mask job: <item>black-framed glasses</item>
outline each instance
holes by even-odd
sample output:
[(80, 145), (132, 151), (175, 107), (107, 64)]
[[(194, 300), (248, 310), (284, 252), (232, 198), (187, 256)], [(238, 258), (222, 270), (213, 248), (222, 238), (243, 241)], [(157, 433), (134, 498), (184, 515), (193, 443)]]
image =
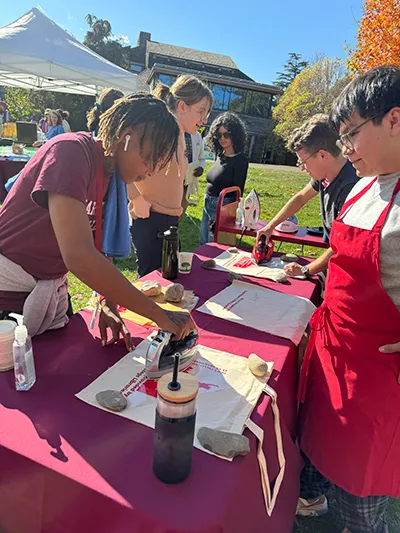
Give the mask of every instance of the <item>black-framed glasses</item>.
[(354, 149), (354, 145), (353, 138), (358, 134), (360, 129), (369, 122), (373, 120), (383, 113), (379, 112), (361, 123), (355, 127), (347, 133), (339, 136), (339, 138), (336, 144), (341, 150), (345, 147), (346, 148), (353, 151)]
[(298, 158), (296, 165), (296, 166), (302, 170), (309, 159), (318, 153), (320, 149), (318, 149), (307, 157), (306, 159), (302, 160)]
[(228, 132), (218, 132), (217, 134), (217, 138), (220, 139), (222, 138), (229, 139), (231, 138), (231, 136), (230, 132), (226, 131)]

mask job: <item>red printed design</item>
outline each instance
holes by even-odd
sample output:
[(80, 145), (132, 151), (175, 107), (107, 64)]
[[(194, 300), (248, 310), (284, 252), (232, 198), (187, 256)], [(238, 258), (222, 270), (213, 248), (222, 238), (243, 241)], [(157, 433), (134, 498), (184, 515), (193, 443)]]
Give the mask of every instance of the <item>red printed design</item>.
[(244, 257), (241, 259), (232, 266), (236, 267), (241, 268), (246, 268), (254, 265), (253, 261), (249, 258), (248, 257)]

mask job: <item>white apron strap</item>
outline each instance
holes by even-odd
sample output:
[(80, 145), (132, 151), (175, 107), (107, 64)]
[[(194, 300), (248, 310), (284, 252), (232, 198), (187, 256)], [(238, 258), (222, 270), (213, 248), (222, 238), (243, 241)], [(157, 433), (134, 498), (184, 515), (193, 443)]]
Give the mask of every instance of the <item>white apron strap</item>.
[(246, 422), (246, 427), (255, 435), (258, 440), (258, 447), (257, 456), (259, 464), (265, 504), (268, 516), (272, 515), (284, 476), (285, 470), (285, 458), (283, 448), (280, 420), (280, 415), (277, 400), (277, 394), (267, 383), (263, 391), (271, 397), (274, 422), (274, 427), (277, 447), (278, 459), (280, 470), (275, 482), (271, 496), (271, 488), (268, 473), (267, 462), (263, 450), (264, 431), (249, 418)]

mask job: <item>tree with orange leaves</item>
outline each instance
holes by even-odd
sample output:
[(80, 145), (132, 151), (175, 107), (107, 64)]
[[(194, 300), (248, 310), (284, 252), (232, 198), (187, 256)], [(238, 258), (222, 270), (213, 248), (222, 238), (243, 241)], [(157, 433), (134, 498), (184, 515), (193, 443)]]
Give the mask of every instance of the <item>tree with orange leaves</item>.
[(365, 0), (364, 10), (358, 31), (356, 48), (352, 51), (348, 61), (348, 66), (349, 70), (356, 74), (364, 72), (374, 67), (386, 64), (400, 64), (400, 0)]

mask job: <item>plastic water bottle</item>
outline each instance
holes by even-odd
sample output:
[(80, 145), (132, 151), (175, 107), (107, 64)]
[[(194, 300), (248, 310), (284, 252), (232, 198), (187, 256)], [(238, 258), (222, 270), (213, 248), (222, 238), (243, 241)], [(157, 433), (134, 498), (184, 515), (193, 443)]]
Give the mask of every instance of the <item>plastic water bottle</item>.
[(157, 478), (161, 481), (168, 484), (175, 484), (184, 481), (190, 473), (192, 460), (192, 455), (196, 416), (196, 398), (198, 393), (199, 385), (196, 379), (188, 374), (181, 373), (178, 381), (179, 356), (175, 355), (173, 374), (165, 374), (158, 382), (158, 392), (154, 436), (153, 471)]
[(36, 377), (31, 339), (30, 339), (27, 328), (23, 324), (23, 316), (11, 313), (10, 316), (16, 319), (19, 325), (15, 328), (15, 339), (13, 345), (14, 370), (16, 391), (25, 391), (30, 389), (36, 382)]
[(244, 216), (243, 203), (242, 199), (240, 199), (236, 212), (236, 224), (240, 227), (242, 227), (244, 222)]

